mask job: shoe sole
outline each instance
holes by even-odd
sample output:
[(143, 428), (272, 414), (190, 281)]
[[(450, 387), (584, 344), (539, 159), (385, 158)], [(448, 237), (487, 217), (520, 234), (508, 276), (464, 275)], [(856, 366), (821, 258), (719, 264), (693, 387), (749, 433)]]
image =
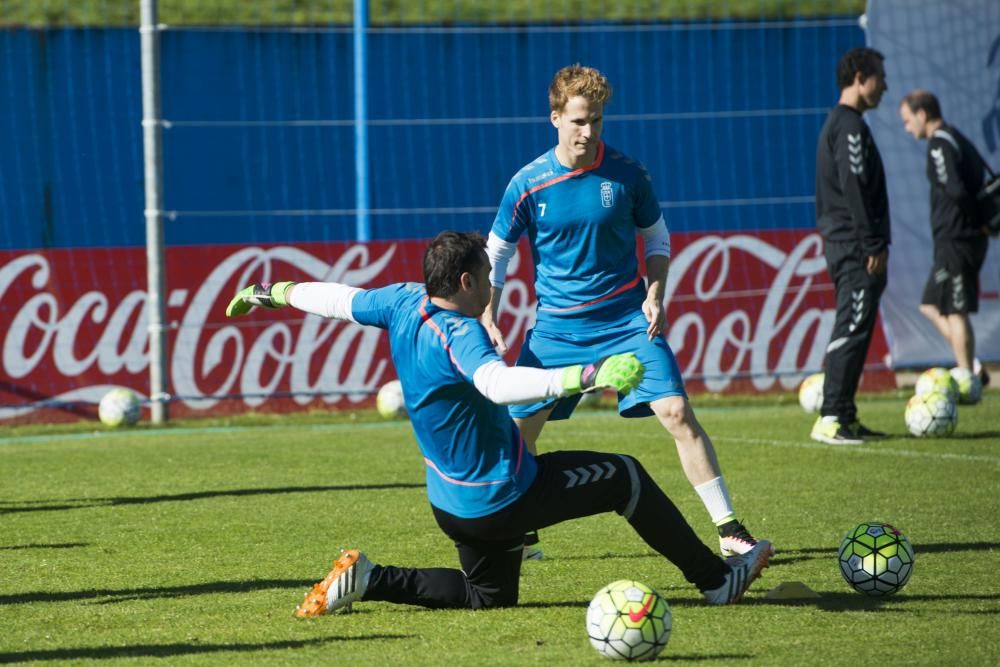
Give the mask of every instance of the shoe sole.
[(813, 440), (827, 444), (836, 445), (864, 445), (864, 440), (860, 439), (846, 439), (842, 438), (840, 439), (826, 436), (821, 434), (811, 433), (810, 436)]
[(314, 585), (312, 589), (306, 594), (303, 603), (298, 606), (295, 611), (295, 617), (304, 618), (320, 616), (328, 613), (326, 599), (330, 587), (337, 578), (355, 564), (360, 559), (360, 552), (356, 550), (348, 550), (333, 563), (333, 568), (323, 580)]
[(769, 567), (769, 563), (774, 551), (774, 546), (769, 543), (769, 548), (762, 551), (760, 555), (755, 560), (746, 584), (744, 588), (729, 604), (734, 604), (742, 601), (745, 594), (756, 579), (760, 578), (763, 569)]

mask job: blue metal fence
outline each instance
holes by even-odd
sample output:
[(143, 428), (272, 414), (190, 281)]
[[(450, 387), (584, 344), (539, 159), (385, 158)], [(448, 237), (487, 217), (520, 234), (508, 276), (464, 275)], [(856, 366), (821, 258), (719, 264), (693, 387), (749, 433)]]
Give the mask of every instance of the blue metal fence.
[[(611, 78), (616, 94), (606, 110), (605, 141), (646, 163), (673, 229), (680, 231), (800, 228), (811, 227), (815, 136), (837, 93), (832, 70), (841, 52), (864, 43), (862, 31), (845, 18), (777, 23), (674, 24), (658, 26), (586, 26), (574, 28), (375, 30), (368, 36), (372, 233), (374, 239), (428, 237), (445, 228), (487, 230), (507, 180), (519, 167), (551, 146), (556, 138), (547, 120), (547, 85), (554, 70), (573, 61), (598, 66)], [(354, 238), (353, 67), (350, 31), (189, 30), (164, 33), (162, 59), (165, 183), (167, 244), (344, 240)], [(139, 36), (133, 29), (0, 30), (0, 79), (6, 92), (0, 105), (0, 248), (143, 246)]]

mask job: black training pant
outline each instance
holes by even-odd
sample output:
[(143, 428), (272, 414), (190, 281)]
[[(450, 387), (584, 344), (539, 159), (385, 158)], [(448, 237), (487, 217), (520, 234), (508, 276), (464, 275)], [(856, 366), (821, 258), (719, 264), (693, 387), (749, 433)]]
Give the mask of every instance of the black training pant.
[(836, 416), (842, 425), (849, 425), (858, 419), (855, 396), (877, 320), (880, 299), (887, 283), (887, 273), (877, 275), (869, 274), (866, 267), (867, 257), (863, 255), (858, 244), (826, 241), (825, 254), (829, 271), (836, 290), (836, 319), (826, 351), (823, 405), (821, 409), (821, 416)]
[(474, 519), (463, 519), (432, 507), (439, 526), (456, 544), (462, 569), (374, 566), (364, 598), (436, 608), (481, 608), (517, 605), (520, 573), (525, 533), (576, 518), (614, 511), (624, 516), (642, 538), (681, 570), (686, 579), (703, 590), (721, 586), (727, 569), (725, 563), (698, 538), (671, 500), (662, 492), (638, 461), (629, 456), (585, 451), (563, 451), (538, 455), (538, 475), (523, 497), (494, 514)]

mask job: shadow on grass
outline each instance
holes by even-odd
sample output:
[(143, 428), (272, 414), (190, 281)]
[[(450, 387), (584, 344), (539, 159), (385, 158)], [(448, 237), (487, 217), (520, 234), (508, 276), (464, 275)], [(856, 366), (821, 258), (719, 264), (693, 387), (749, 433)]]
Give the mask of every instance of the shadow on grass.
[(670, 653), (657, 659), (668, 659), (673, 662), (682, 661), (690, 661), (694, 662), (707, 661), (723, 661), (728, 662), (740, 660), (748, 660), (753, 659), (753, 656), (748, 654), (691, 654), (689, 655)]
[(0, 551), (39, 549), (64, 549), (85, 547), (90, 546), (89, 543), (29, 543), (16, 545), (0, 546)]
[[(920, 554), (939, 553), (956, 553), (978, 551), (990, 551), (997, 548), (997, 544), (992, 542), (942, 542), (940, 543), (921, 543), (914, 545), (914, 552), (919, 560)], [(779, 547), (771, 561), (772, 566), (786, 565), (797, 562), (826, 558), (835, 558), (838, 551), (837, 547), (830, 547), (808, 548), (782, 550)]]
[(257, 643), (213, 644), (182, 643), (172, 644), (152, 644), (109, 647), (85, 647), (0, 653), (0, 663), (10, 663), (36, 661), (59, 661), (95, 659), (140, 658), (165, 658), (177, 656), (232, 652), (244, 653), (273, 650), (283, 650), (319, 646), (330, 642), (375, 641), (398, 639), (412, 639), (412, 635), (389, 635), (381, 634), (356, 637), (331, 637), (303, 640), (293, 640)]
[[(869, 597), (851, 592), (828, 592), (820, 592), (821, 597), (817, 599), (777, 599), (757, 598), (744, 600), (743, 604), (755, 605), (806, 606), (814, 607), (823, 611), (836, 612), (868, 611), (887, 612), (900, 612), (919, 611), (916, 609), (908, 609), (901, 605), (916, 602), (973, 601), (1000, 602), (1000, 594), (956, 594), (928, 595), (903, 593), (884, 597)], [(979, 613), (1000, 614), (1000, 606), (995, 610), (986, 610)]]
[(179, 586), (115, 589), (92, 589), (77, 591), (38, 591), (4, 595), (0, 595), (0, 605), (92, 600), (98, 600), (100, 604), (114, 603), (132, 600), (167, 598), (176, 598), (188, 596), (223, 593), (244, 593), (254, 591), (273, 589), (308, 589), (315, 583), (315, 579), (277, 579), (272, 580), (221, 581)]
[(303, 493), (400, 489), (422, 489), (426, 486), (422, 483), (393, 483), (389, 484), (303, 486), (249, 489), (239, 489), (191, 492), (187, 493), (131, 497), (89, 498), (73, 498), (56, 501), (34, 501), (0, 502), (0, 515), (17, 513), (66, 510), (83, 508), (106, 507), (149, 504), (163, 502), (178, 502), (220, 497), (241, 497), (298, 493)]
[[(770, 561), (771, 566), (783, 566), (806, 561), (828, 558), (835, 559), (838, 550), (837, 546), (825, 547), (808, 547), (797, 549), (782, 549), (779, 544), (774, 557)], [(650, 551), (640, 553), (608, 552), (589, 554), (563, 554), (553, 551), (546, 551), (545, 561), (589, 561), (623, 559), (633, 560), (638, 559), (663, 559), (660, 554)], [(990, 551), (997, 547), (996, 543), (988, 542), (946, 542), (942, 543), (921, 543), (913, 546), (918, 559), (921, 554), (934, 553), (955, 553), (975, 551)]]
[(993, 440), (1000, 439), (1000, 431), (966, 432), (958, 431), (947, 436), (947, 439), (968, 440)]
[(554, 553), (550, 556), (549, 552), (545, 551), (545, 560), (550, 561), (572, 561), (579, 560), (586, 561), (601, 560), (624, 559), (645, 559), (650, 558), (663, 559), (664, 557), (658, 553), (654, 552), (632, 553), (608, 552), (589, 554), (558, 554)]

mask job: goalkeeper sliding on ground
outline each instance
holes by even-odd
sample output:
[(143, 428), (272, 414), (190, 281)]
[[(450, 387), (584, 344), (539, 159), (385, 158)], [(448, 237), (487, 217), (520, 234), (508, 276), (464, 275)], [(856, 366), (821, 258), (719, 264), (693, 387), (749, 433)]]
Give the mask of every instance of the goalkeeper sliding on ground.
[(770, 559), (770, 545), (763, 541), (747, 554), (723, 561), (701, 542), (670, 499), (659, 489), (640, 463), (630, 456), (587, 451), (553, 452), (533, 457), (504, 405), (570, 396), (583, 392), (610, 389), (627, 394), (642, 381), (644, 367), (632, 353), (611, 355), (590, 364), (551, 369), (509, 368), (496, 353), (479, 319), (490, 300), (489, 264), (482, 236), (445, 231), (433, 240), (424, 256), (424, 284), (405, 283), (367, 290), (334, 283), (296, 283), (254, 284), (240, 291), (227, 307), (227, 316), (246, 315), (253, 307), (276, 308), (291, 306), (308, 313), (387, 329), (408, 412), (426, 465), (426, 488), (436, 522), (456, 545), (462, 569), (398, 567), (374, 564), (358, 550), (342, 552), (327, 577), (313, 587), (295, 613), (301, 617), (322, 615), (361, 600), (378, 600), (440, 608), (481, 608), (516, 605), (525, 533), (568, 520), (610, 511), (620, 513), (650, 546), (674, 563), (711, 605), (738, 601)]

